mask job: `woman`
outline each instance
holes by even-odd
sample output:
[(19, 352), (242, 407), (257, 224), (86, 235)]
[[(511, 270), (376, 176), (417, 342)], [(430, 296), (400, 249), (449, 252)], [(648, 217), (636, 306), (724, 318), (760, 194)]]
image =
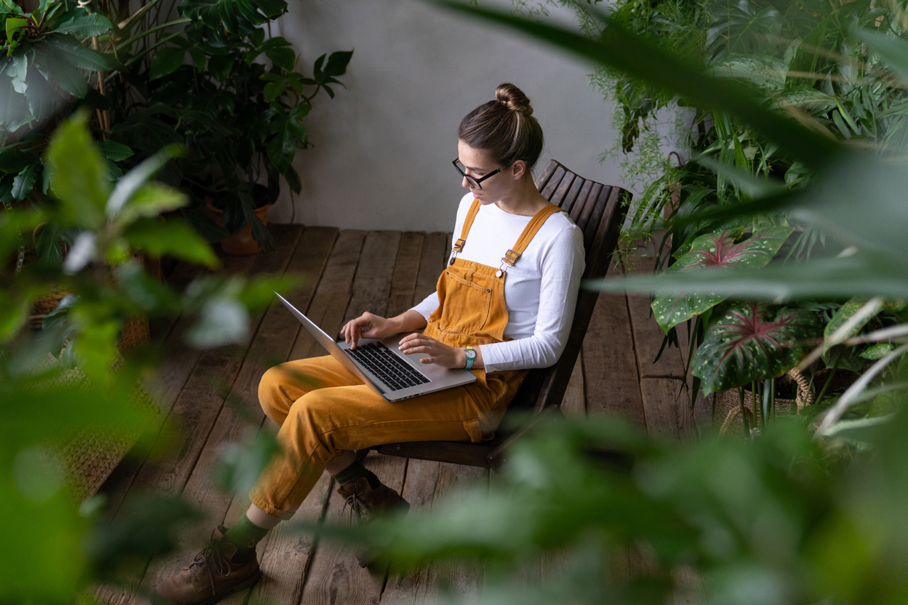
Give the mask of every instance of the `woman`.
[(266, 415), (278, 425), (283, 454), (274, 460), (249, 496), (252, 504), (244, 517), (230, 529), (217, 528), (210, 544), (189, 566), (157, 587), (160, 595), (179, 605), (211, 603), (256, 581), (261, 576), (254, 548), (273, 526), (293, 515), (325, 470), (333, 475), (339, 491), (362, 520), (378, 512), (410, 508), (404, 499), (365, 468), (352, 451), (387, 443), (410, 441), (480, 441), (490, 439), (528, 369), (553, 365), (565, 347), (585, 262), (581, 230), (537, 191), (530, 172), (541, 152), (544, 137), (526, 96), (513, 84), (501, 84), (496, 91), (496, 99), (478, 107), (463, 119), (458, 130), (458, 159), (454, 162), (469, 193), (460, 201), (455, 227), (456, 241), (435, 293), (398, 317), (384, 318), (367, 312), (343, 326), (343, 337), (355, 347), (360, 338), (380, 338), (403, 333), (400, 350), (447, 368), (467, 368), (477, 376), (474, 383), (389, 404), (329, 356), (285, 363), (267, 371), (259, 386), (259, 398)]

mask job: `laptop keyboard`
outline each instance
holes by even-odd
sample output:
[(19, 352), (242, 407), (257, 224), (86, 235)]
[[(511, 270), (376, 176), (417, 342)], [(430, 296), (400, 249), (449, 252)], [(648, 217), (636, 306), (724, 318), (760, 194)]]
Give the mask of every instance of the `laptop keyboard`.
[(355, 349), (345, 349), (346, 354), (355, 359), (381, 380), (393, 391), (397, 391), (430, 382), (428, 378), (408, 364), (400, 359), (396, 354), (379, 342), (374, 342), (359, 346)]

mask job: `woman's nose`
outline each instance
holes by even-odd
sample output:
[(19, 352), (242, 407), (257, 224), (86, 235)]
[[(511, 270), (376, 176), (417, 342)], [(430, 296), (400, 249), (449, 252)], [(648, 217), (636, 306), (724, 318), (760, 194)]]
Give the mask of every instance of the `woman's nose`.
[(466, 177), (462, 177), (462, 187), (466, 188), (470, 188), (470, 184), (467, 179)]

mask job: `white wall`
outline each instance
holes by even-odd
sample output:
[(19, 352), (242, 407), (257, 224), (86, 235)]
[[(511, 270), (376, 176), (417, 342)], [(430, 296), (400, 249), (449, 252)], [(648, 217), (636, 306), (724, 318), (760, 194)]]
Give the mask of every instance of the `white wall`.
[[(275, 33), (292, 41), (307, 74), (315, 58), (323, 53), (354, 48), (354, 55), (334, 101), (320, 93), (307, 122), (314, 148), (298, 151), (295, 164), (303, 183), (303, 194), (297, 198), (293, 222), (346, 228), (451, 231), (457, 202), (464, 193), (451, 162), (456, 156), (456, 128), (465, 114), (493, 97), (497, 84), (510, 81), (525, 91), (545, 132), (546, 144), (537, 171), (553, 157), (584, 177), (610, 184), (620, 184), (617, 158), (600, 165), (598, 157), (615, 139), (611, 115), (600, 95), (587, 84), (591, 67), (563, 55), (536, 40), (441, 9), (421, 0), (309, 0), (290, 3), (290, 12), (279, 20)], [(286, 191), (268, 216), (275, 223), (291, 222), (292, 207)], [(480, 0), (481, 6), (511, 7), (510, 0)]]

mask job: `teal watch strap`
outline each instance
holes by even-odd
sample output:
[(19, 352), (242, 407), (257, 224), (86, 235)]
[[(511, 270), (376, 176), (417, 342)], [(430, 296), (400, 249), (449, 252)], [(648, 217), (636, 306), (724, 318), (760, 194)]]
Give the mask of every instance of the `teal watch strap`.
[(469, 370), (472, 368), (474, 361), (476, 357), (476, 352), (472, 346), (466, 346), (465, 349), (466, 349), (465, 354), (466, 352), (467, 363), (465, 369)]

